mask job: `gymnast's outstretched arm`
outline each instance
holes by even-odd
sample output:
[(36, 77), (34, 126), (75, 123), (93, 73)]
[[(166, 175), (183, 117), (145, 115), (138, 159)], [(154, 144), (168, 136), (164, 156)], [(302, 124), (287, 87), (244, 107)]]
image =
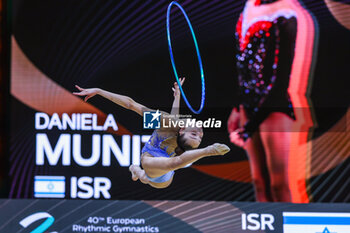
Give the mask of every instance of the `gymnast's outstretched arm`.
[[(174, 86), (172, 89), (174, 93), (174, 99), (171, 112), (171, 115), (175, 115), (179, 114), (180, 103), (180, 99), (181, 95), (179, 87), (177, 81), (176, 83), (175, 81)], [(185, 80), (185, 76), (184, 78), (180, 78), (180, 82), (181, 86), (182, 86)]]
[[(82, 88), (77, 85), (74, 86), (81, 92), (73, 92), (74, 95), (81, 96), (85, 96), (84, 101), (86, 101), (96, 95), (99, 95), (125, 108), (133, 111), (137, 113), (141, 116), (143, 116), (143, 112), (146, 111), (155, 111), (135, 101), (131, 98), (127, 96), (122, 95), (106, 91), (99, 88), (87, 88), (89, 89)], [(179, 114), (180, 96), (181, 96), (179, 88), (177, 83), (175, 81), (173, 89), (174, 93), (174, 100), (173, 102), (171, 114)], [(181, 86), (184, 82), (185, 78), (181, 78), (180, 80)], [(162, 111), (163, 114), (170, 114), (165, 112), (164, 112)]]
[(85, 96), (84, 101), (86, 101), (90, 98), (96, 95), (99, 95), (121, 106), (125, 108), (133, 111), (137, 113), (142, 116), (144, 111), (153, 111), (153, 110), (146, 107), (141, 104), (136, 102), (131, 98), (127, 96), (122, 95), (106, 91), (99, 88), (90, 88), (86, 89), (82, 88), (77, 85), (76, 84), (76, 88), (81, 92), (73, 92), (74, 95), (81, 96)]

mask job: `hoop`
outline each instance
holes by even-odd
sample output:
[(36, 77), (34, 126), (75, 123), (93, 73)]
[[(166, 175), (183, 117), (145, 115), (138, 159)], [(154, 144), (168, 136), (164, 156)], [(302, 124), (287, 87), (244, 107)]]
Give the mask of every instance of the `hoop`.
[[(186, 13), (179, 3), (178, 4), (175, 0), (169, 4), (167, 11), (167, 19), (166, 23), (167, 27), (167, 34), (169, 53), (174, 73), (175, 77), (184, 100), (190, 110), (196, 114), (199, 114), (202, 110), (204, 106), (205, 98), (205, 85), (203, 68), (200, 54), (197, 42), (192, 26), (188, 17)], [(190, 29), (194, 43), (196, 49), (199, 66), (200, 70), (200, 74), (202, 82), (202, 87), (201, 102), (200, 106), (198, 110), (194, 110), (191, 105), (187, 99), (185, 94), (182, 88), (177, 72), (173, 54), (171, 41), (170, 32), (170, 14), (171, 8), (173, 5), (177, 6), (181, 11), (185, 18)]]

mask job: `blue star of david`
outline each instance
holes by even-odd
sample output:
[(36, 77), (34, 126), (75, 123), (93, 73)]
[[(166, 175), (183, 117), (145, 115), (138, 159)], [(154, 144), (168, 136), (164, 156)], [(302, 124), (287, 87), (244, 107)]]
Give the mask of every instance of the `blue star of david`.
[(325, 229), (321, 232), (315, 232), (318, 233), (338, 233), (336, 232), (330, 232), (326, 226)]

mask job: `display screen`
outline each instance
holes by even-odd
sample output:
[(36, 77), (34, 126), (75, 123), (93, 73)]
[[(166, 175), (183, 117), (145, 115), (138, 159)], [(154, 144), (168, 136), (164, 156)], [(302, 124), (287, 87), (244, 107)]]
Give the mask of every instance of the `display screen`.
[[(169, 8), (170, 1), (73, 1), (13, 0), (12, 6), (11, 64), (10, 73), (11, 106), (9, 171), (10, 181), (10, 198), (118, 199), (139, 200), (194, 200), (318, 202), (349, 202), (350, 153), (349, 114), (350, 6), (347, 1), (324, 0), (320, 1), (294, 0), (264, 1), (181, 1)], [(143, 166), (141, 156), (143, 148), (152, 135), (151, 120), (119, 105), (99, 94), (86, 101), (72, 92), (79, 92), (75, 85), (84, 88), (97, 88), (130, 98), (145, 107), (166, 112), (171, 111), (174, 98), (173, 87), (177, 77), (186, 77), (182, 86), (179, 115), (202, 121), (203, 138), (198, 148), (206, 148), (215, 143), (225, 144), (231, 148), (226, 155), (205, 157), (176, 170), (171, 184), (167, 188), (158, 189), (138, 181), (132, 181), (129, 165)], [(239, 120), (235, 117), (234, 111), (238, 112)]]

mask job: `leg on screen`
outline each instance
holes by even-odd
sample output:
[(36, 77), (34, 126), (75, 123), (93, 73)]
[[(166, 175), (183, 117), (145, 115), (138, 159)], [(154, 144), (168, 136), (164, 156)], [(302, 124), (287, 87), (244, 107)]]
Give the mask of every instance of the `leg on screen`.
[[(263, 147), (262, 140), (260, 136), (259, 131), (256, 131), (252, 136), (246, 143), (244, 147), (248, 155), (251, 172), (252, 179), (254, 187), (255, 193), (256, 201), (263, 202), (268, 202), (272, 201), (270, 189), (270, 182), (269, 173), (267, 167), (266, 155)], [(240, 125), (244, 125), (248, 119), (245, 110), (241, 104), (240, 109)]]
[(252, 178), (255, 191), (256, 201), (263, 202), (267, 202), (272, 201), (272, 199), (269, 187), (270, 185), (270, 181), (267, 166), (266, 157), (260, 136), (258, 131), (252, 135), (251, 139), (247, 141), (245, 148), (248, 154), (251, 171)]
[(270, 114), (266, 120), (260, 125), (260, 133), (265, 151), (267, 159), (267, 163), (270, 176), (271, 188), (271, 192), (273, 201), (278, 202), (291, 202), (291, 193), (289, 185), (288, 169), (289, 151), (291, 139), (291, 129), (293, 121), (290, 117), (283, 113), (276, 112)]

